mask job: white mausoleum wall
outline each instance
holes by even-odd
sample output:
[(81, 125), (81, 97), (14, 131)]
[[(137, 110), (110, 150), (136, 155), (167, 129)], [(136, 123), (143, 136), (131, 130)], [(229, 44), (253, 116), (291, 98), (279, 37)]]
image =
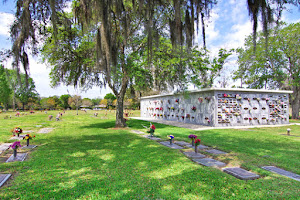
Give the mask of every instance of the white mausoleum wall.
[(150, 96), (141, 98), (141, 117), (157, 119), (177, 121), (181, 122), (188, 123), (219, 127), (226, 126), (267, 125), (266, 124), (289, 124), (289, 93), (293, 93), (290, 91), (259, 90), (247, 89), (224, 89), (210, 88), (212, 89), (207, 89), (192, 91), (185, 95), (174, 94)]

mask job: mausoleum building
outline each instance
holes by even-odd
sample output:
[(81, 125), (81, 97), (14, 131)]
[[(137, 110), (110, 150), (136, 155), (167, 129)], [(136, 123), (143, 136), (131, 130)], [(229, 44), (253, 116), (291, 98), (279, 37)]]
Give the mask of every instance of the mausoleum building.
[(293, 91), (273, 90), (249, 89), (239, 89), (234, 88), (230, 89), (212, 88), (205, 89), (190, 91), (185, 94), (172, 94), (149, 96), (141, 98), (141, 117), (147, 118), (176, 121), (187, 123), (211, 126), (215, 127), (234, 126), (264, 125), (287, 124), (289, 123), (289, 95)]

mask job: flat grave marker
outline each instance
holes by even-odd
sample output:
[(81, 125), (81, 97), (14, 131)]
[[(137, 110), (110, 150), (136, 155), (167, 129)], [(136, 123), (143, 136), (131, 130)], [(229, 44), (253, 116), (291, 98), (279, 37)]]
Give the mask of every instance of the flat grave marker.
[(208, 149), (210, 150), (205, 150), (206, 152), (217, 155), (223, 154), (227, 154), (227, 152), (222, 151), (215, 149)]
[(49, 133), (55, 128), (44, 128), (40, 129), (37, 133), (43, 133), (44, 134)]
[(191, 152), (183, 152), (183, 155), (184, 153), (187, 157), (195, 159), (205, 158), (205, 155), (199, 153)]
[(261, 168), (278, 174), (289, 178), (293, 179), (297, 181), (300, 181), (300, 175), (294, 173), (289, 171), (284, 170), (280, 168), (278, 168), (274, 166), (264, 166)]
[(27, 155), (27, 153), (17, 153), (17, 155), (15, 158), (14, 155), (12, 155), (8, 158), (6, 162), (9, 162), (22, 161), (20, 162), (24, 161)]
[(239, 179), (244, 180), (253, 180), (259, 178), (260, 176), (254, 173), (248, 171), (244, 169), (237, 167), (233, 167), (235, 168), (223, 168), (222, 170), (227, 173)]
[(4, 143), (0, 145), (0, 154), (3, 154), (1, 153), (8, 149), (11, 144), (12, 146), (12, 143)]
[(35, 132), (33, 130), (29, 130), (27, 131), (23, 131), (23, 133), (30, 133)]
[(140, 136), (144, 137), (148, 139), (154, 140), (157, 141), (162, 139), (152, 136), (148, 135), (142, 135)]
[(170, 148), (175, 149), (184, 149), (184, 148), (178, 145), (174, 144), (170, 145), (170, 142), (168, 141), (163, 141), (165, 142), (161, 142), (159, 143)]
[(12, 137), (11, 136), (10, 140), (19, 140), (23, 139), (24, 136), (25, 138), (25, 135), (19, 135), (19, 138), (17, 135)]
[(144, 134), (146, 133), (138, 130), (132, 130), (133, 133), (140, 134)]
[(211, 158), (204, 158), (202, 159), (194, 159), (192, 160), (202, 165), (210, 167), (223, 167), (227, 165), (224, 163)]
[(0, 174), (0, 187), (10, 178), (11, 174)]
[(37, 145), (30, 145), (26, 146), (27, 145), (23, 146), (20, 148), (25, 149), (32, 149), (37, 147)]
[(183, 141), (175, 141), (176, 144), (181, 146), (185, 146), (192, 145), (190, 143)]

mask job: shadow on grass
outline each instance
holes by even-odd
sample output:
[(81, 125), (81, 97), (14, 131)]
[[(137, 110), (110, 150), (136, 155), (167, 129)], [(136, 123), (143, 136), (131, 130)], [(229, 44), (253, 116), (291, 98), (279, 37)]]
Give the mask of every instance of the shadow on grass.
[[(32, 153), (31, 159), (23, 163), (23, 171), (16, 177), (12, 186), (8, 188), (3, 188), (0, 197), (4, 199), (14, 199), (22, 197), (22, 199), (203, 199), (279, 199), (283, 197), (289, 199), (296, 199), (298, 187), (293, 181), (277, 178), (260, 179), (253, 181), (241, 181), (218, 170), (198, 165), (190, 161), (177, 150), (170, 149), (155, 142), (138, 136), (125, 129), (115, 130), (108, 130), (114, 127), (115, 121), (105, 121), (77, 127), (64, 134), (38, 140), (42, 143), (48, 143)], [(234, 148), (239, 151), (255, 155), (255, 151), (262, 151), (256, 148), (267, 146), (268, 141), (260, 141), (255, 138), (241, 138), (237, 140), (239, 134), (230, 137), (221, 131), (217, 132), (197, 132), (206, 140), (221, 146)], [(176, 132), (179, 138), (185, 138), (190, 130), (165, 125), (157, 124), (158, 132), (162, 131), (161, 135), (171, 130)], [(142, 122), (138, 120), (130, 120), (128, 124), (130, 128), (137, 129)], [(241, 143), (245, 145), (238, 145), (237, 141)]]
[[(54, 138), (46, 147), (41, 147), (35, 154), (30, 161), (27, 161), (26, 166), (27, 173), (21, 173), (16, 179), (16, 185), (12, 186), (11, 190), (5, 190), (8, 199), (22, 197), (22, 199), (31, 199), (36, 198), (53, 199), (86, 199), (88, 198), (95, 199), (198, 199), (202, 198), (206, 199), (231, 198), (234, 193), (236, 198), (243, 199), (244, 196), (261, 199), (266, 197), (270, 194), (275, 195), (270, 186), (274, 184), (273, 180), (259, 180), (248, 182), (238, 180), (218, 170), (197, 165), (191, 162), (178, 151), (167, 148), (153, 141), (146, 140), (122, 130), (112, 133), (108, 132), (99, 134), (89, 134), (79, 137), (68, 137), (62, 136)], [(265, 189), (270, 192), (269, 194), (261, 192), (260, 184)], [(283, 182), (282, 187), (288, 186), (288, 184)], [(13, 192), (18, 189), (18, 193)]]

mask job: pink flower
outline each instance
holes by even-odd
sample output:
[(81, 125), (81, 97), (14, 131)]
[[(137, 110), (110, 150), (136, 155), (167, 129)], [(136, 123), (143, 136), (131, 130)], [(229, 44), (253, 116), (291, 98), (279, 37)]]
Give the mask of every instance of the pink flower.
[(8, 146), (11, 147), (13, 149), (18, 149), (16, 148), (21, 147), (20, 141), (18, 141), (14, 142), (12, 145)]

